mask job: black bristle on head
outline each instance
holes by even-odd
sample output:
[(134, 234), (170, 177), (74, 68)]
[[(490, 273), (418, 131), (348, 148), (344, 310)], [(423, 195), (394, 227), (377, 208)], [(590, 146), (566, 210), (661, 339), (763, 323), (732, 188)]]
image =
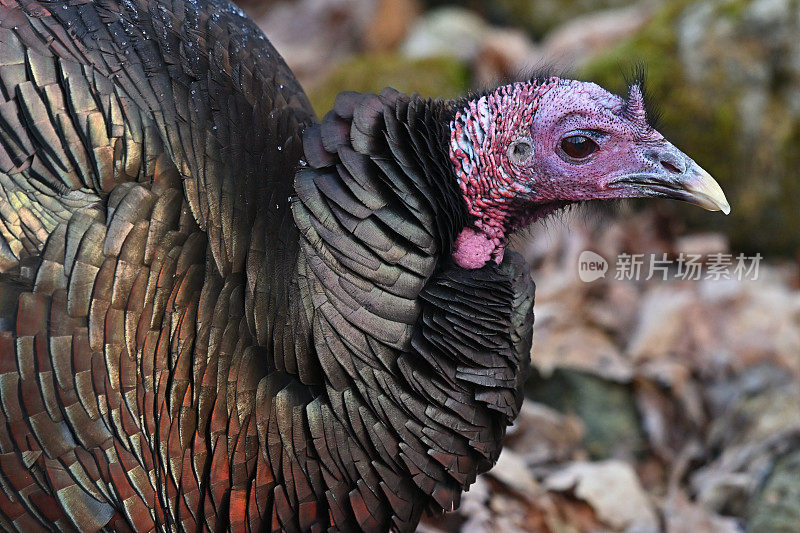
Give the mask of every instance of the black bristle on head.
[(632, 87), (638, 87), (642, 95), (647, 123), (653, 129), (659, 129), (662, 116), (662, 111), (656, 102), (646, 82), (646, 67), (645, 63), (640, 61), (627, 70), (623, 70), (623, 75), (627, 88), (626, 95), (622, 97), (626, 100), (625, 106), (629, 104), (629, 97)]
[(493, 84), (469, 91), (455, 101), (458, 107), (463, 107), (468, 101), (477, 100), (492, 93), (499, 87), (512, 84), (519, 82), (527, 82), (536, 85), (543, 83), (552, 77), (564, 77), (564, 70), (557, 67), (554, 62), (545, 62), (543, 61), (530, 68), (521, 70), (515, 75), (504, 76), (494, 80)]
[(557, 67), (556, 63), (552, 61), (543, 61), (529, 70), (520, 72), (519, 79), (525, 80), (534, 85), (542, 84), (552, 77), (565, 77), (565, 70), (561, 68)]

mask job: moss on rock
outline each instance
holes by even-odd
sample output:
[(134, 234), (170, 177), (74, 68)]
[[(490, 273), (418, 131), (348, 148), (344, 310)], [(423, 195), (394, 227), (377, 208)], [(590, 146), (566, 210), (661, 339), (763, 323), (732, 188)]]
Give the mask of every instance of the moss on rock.
[(586, 428), (583, 445), (593, 459), (605, 459), (615, 456), (631, 456), (644, 452), (647, 448), (646, 438), (642, 430), (636, 406), (633, 390), (630, 385), (612, 382), (587, 372), (568, 368), (557, 368), (549, 378), (534, 374), (526, 383), (526, 393), (529, 398), (567, 414), (573, 414), (580, 418)]
[[(688, 205), (674, 204), (669, 209), (695, 229), (722, 231), (730, 236), (734, 250), (792, 255), (800, 248), (800, 232), (789, 229), (800, 226), (800, 211), (797, 200), (800, 189), (800, 116), (786, 109), (787, 86), (797, 81), (797, 73), (785, 73), (782, 64), (770, 56), (781, 47), (780, 36), (754, 35), (748, 14), (753, 1), (681, 1), (666, 3), (640, 32), (588, 64), (580, 73), (581, 77), (595, 81), (613, 90), (623, 90), (622, 70), (637, 61), (647, 65), (649, 87), (664, 114), (659, 128), (665, 136), (686, 152), (718, 179), (729, 198), (732, 208), (731, 217), (712, 216)], [(713, 58), (701, 65), (699, 77), (697, 64), (687, 65), (686, 50), (681, 50), (679, 40), (680, 25), (704, 8), (711, 25), (698, 44), (704, 59)], [(766, 102), (755, 117), (744, 112), (753, 101)], [(749, 71), (768, 70), (754, 82)]]
[(752, 500), (750, 508), (751, 512), (747, 522), (747, 531), (754, 533), (792, 533), (797, 531), (800, 524), (800, 484), (798, 480), (800, 476), (800, 451), (796, 451), (785, 456), (776, 462), (772, 471), (758, 495)]
[(388, 86), (409, 94), (416, 92), (423, 96), (450, 98), (455, 97), (465, 92), (469, 86), (470, 77), (468, 67), (457, 59), (446, 57), (438, 57), (415, 60), (406, 59), (395, 54), (371, 54), (356, 57), (340, 64), (329, 73), (324, 80), (309, 90), (309, 96), (316, 111), (321, 116), (331, 109), (336, 96), (339, 92), (347, 90), (362, 92), (378, 92)]

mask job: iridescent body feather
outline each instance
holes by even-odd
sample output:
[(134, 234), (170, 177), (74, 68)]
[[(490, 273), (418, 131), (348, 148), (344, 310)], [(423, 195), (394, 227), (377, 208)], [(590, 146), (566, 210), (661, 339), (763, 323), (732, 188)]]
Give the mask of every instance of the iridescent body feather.
[(667, 196), (691, 200), (710, 208), (728, 209), (719, 186), (650, 127), (636, 86), (625, 101), (592, 84), (555, 79), (524, 81), (460, 103), (420, 99), (386, 89), (380, 95), (343, 93), (320, 123), (286, 63), (250, 20), (225, 0), (0, 0), (0, 529), (10, 531), (412, 531), (424, 510), (450, 510), (458, 505), (461, 492), (497, 460), (506, 428), (519, 412), (532, 339), (533, 284), (521, 256), (504, 250), (508, 233), (563, 205), (595, 197)]

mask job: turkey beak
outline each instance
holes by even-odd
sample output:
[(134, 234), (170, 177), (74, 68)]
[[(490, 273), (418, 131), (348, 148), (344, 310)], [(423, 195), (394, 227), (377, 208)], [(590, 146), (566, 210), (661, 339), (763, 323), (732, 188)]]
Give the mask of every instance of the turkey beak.
[(681, 188), (675, 198), (695, 204), (710, 211), (721, 211), (726, 215), (730, 213), (730, 206), (722, 189), (716, 180), (704, 169), (692, 161), (692, 165), (688, 168), (688, 178), (680, 183)]
[(691, 159), (670, 145), (669, 148), (647, 154), (647, 159), (659, 169), (655, 172), (643, 172), (625, 175), (611, 181), (608, 185), (612, 188), (626, 188), (631, 196), (652, 197), (665, 197), (692, 203), (710, 211), (721, 211), (726, 215), (730, 213), (730, 206), (722, 189), (718, 183), (710, 174)]

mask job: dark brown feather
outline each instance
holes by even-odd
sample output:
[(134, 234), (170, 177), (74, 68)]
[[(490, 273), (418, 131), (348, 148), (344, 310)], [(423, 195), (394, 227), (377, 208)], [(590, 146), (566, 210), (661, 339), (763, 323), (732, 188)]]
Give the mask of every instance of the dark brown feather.
[(0, 529), (22, 531), (385, 530), (413, 531), (424, 509), (452, 510), (464, 489), (497, 460), (504, 430), (518, 412), (530, 345), (533, 290), (522, 259), (509, 252), (502, 264), (466, 272), (449, 260), (452, 241), (469, 220), (449, 162), (446, 143), (453, 104), (384, 91), (379, 95), (342, 92), (320, 125), (291, 71), (255, 26), (226, 0), (97, 0), (93, 2), (0, 0), (0, 463)]

